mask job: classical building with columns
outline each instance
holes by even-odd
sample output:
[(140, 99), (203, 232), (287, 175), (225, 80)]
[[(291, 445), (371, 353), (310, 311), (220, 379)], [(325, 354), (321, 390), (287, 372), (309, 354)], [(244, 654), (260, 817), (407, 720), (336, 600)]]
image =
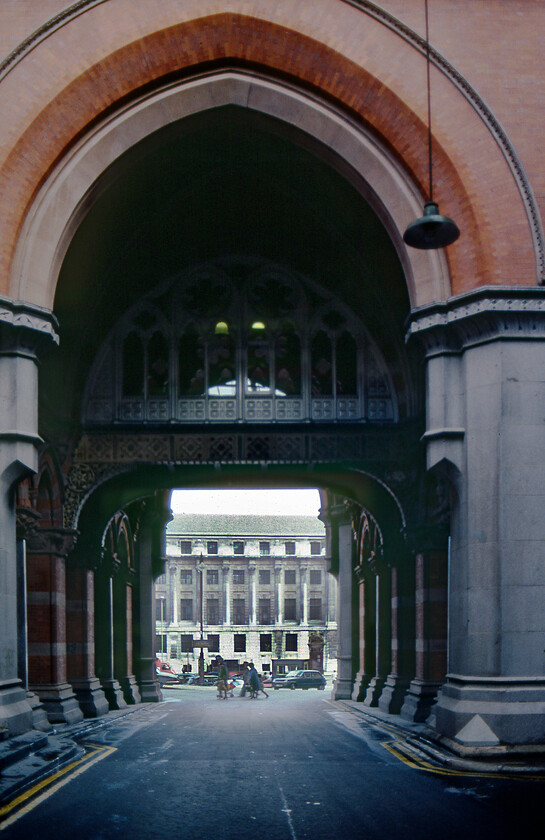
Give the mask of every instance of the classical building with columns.
[[(545, 519), (542, 512), (545, 463), (545, 170), (542, 151), (545, 122), (545, 4), (526, 0), (431, 0), (427, 28), (423, 0), (162, 0), (38, 0), (0, 4), (0, 726), (4, 736), (102, 714), (126, 704), (161, 701), (154, 670), (156, 620), (153, 582), (165, 572), (165, 533), (173, 487), (306, 487), (319, 489), (330, 567), (337, 580), (337, 672), (332, 694), (429, 724), (431, 735), (466, 756), (545, 751)], [(431, 198), (461, 233), (445, 247), (411, 247), (403, 235)]]
[(316, 517), (276, 514), (266, 515), (176, 514), (167, 526), (165, 571), (156, 581), (156, 654), (174, 663), (177, 670), (190, 666), (193, 673), (198, 671), (199, 649), (193, 642), (200, 641), (201, 619), (206, 646), (205, 665), (209, 668), (219, 653), (232, 671), (239, 671), (244, 662), (252, 660), (260, 672), (275, 675), (297, 667), (311, 667), (327, 672), (336, 671), (336, 580), (328, 571), (328, 559), (325, 553), (325, 531), (323, 523)]

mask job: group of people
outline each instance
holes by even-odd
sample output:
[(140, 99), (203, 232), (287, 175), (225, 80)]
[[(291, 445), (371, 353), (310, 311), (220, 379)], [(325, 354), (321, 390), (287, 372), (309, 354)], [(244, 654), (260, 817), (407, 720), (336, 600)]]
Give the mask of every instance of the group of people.
[[(243, 681), (243, 685), (240, 692), (240, 696), (243, 697), (248, 693), (250, 699), (256, 699), (260, 692), (264, 694), (266, 698), (270, 697), (264, 688), (262, 681), (257, 671), (253, 662), (244, 666), (242, 675)], [(233, 696), (233, 684), (229, 679), (229, 675), (227, 666), (223, 660), (220, 664), (217, 683), (218, 695), (218, 699), (227, 699), (228, 696)]]

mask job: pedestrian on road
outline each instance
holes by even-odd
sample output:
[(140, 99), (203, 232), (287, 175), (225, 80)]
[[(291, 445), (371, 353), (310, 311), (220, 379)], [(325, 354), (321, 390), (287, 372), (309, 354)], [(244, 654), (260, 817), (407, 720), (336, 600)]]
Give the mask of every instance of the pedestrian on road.
[(243, 685), (240, 692), (240, 696), (243, 697), (245, 696), (248, 686), (249, 675), (251, 670), (246, 662), (243, 667), (242, 676), (243, 681)]
[(227, 695), (229, 680), (229, 675), (227, 667), (224, 661), (225, 660), (221, 660), (219, 671), (217, 684), (218, 694), (218, 699), (227, 699), (228, 693)]
[(254, 663), (250, 663), (250, 668), (248, 684), (250, 689), (252, 699), (256, 699), (260, 692), (264, 694), (268, 699), (268, 695), (265, 691), (262, 682), (255, 667)]

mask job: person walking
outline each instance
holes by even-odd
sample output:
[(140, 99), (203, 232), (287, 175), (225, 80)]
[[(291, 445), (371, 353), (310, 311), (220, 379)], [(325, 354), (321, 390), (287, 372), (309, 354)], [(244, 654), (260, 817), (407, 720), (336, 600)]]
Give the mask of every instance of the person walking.
[(224, 661), (225, 660), (221, 660), (219, 669), (217, 685), (218, 691), (218, 699), (227, 699), (228, 694), (228, 690), (229, 676), (228, 669)]
[(250, 669), (248, 683), (251, 693), (253, 699), (257, 698), (258, 694), (261, 692), (268, 698), (269, 695), (265, 691), (261, 680), (253, 662), (250, 665)]

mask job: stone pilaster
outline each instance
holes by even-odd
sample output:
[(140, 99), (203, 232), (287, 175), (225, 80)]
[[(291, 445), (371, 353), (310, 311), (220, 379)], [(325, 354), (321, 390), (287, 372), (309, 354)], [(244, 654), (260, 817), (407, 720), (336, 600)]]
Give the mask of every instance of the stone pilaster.
[(449, 573), (449, 634), (447, 676), (434, 710), (436, 733), (459, 751), (486, 752), (543, 748), (543, 717), (545, 713), (545, 681), (543, 674), (545, 536), (543, 526), (543, 476), (545, 472), (545, 428), (540, 396), (545, 392), (545, 290), (541, 288), (491, 288), (483, 288), (415, 312), (408, 331), (421, 338), (426, 351), (427, 405), (425, 441), (428, 469), (442, 472), (450, 481), (453, 497)]
[(355, 627), (353, 582), (354, 554), (354, 535), (351, 505), (343, 502), (320, 512), (320, 517), (326, 524), (332, 572), (338, 576), (337, 600), (338, 645), (337, 675), (333, 685), (332, 699), (350, 699), (352, 695), (354, 674), (355, 669), (353, 660)]
[(66, 615), (66, 557), (73, 548), (75, 541), (75, 532), (60, 528), (39, 528), (29, 539), (27, 548), (28, 574), (28, 640), (29, 688), (37, 694), (51, 723), (76, 723), (84, 717), (73, 690), (67, 678)]
[(25, 687), (18, 674), (18, 615), (15, 486), (26, 476), (36, 471), (38, 464), (38, 448), (41, 443), (38, 432), (38, 355), (43, 347), (57, 341), (55, 317), (49, 311), (1, 298), (0, 303), (0, 491), (0, 564), (1, 574), (0, 597), (0, 725), (12, 736), (33, 728), (33, 712)]

